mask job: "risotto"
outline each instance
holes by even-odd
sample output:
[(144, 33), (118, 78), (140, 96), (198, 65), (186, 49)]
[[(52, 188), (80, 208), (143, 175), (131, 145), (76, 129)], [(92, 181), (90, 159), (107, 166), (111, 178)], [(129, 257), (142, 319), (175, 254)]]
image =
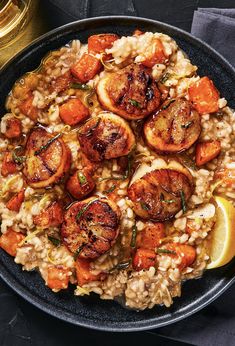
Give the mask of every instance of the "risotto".
[(234, 205), (235, 198), (235, 116), (208, 76), (197, 76), (197, 69), (171, 37), (161, 33), (142, 32), (137, 29), (132, 36), (119, 37), (115, 34), (102, 34), (90, 36), (86, 45), (76, 39), (46, 56), (37, 70), (28, 73), (15, 83), (6, 101), (6, 115), (2, 114), (0, 129), (0, 208), (1, 228), (0, 247), (13, 257), (15, 262), (22, 265), (23, 270), (38, 270), (48, 288), (56, 292), (74, 285), (74, 294), (78, 296), (88, 295), (93, 292), (99, 295), (101, 299), (114, 299), (125, 302), (126, 307), (141, 310), (163, 304), (168, 308), (173, 302), (173, 298), (181, 295), (181, 285), (184, 280), (200, 277), (210, 260), (210, 236), (216, 223), (217, 213), (213, 194), (221, 195)]

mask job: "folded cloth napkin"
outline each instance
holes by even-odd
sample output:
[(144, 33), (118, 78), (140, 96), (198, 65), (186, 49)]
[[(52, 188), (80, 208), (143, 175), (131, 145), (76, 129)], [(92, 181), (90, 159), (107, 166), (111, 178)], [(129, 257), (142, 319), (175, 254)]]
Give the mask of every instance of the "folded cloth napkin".
[(191, 31), (192, 34), (208, 43), (210, 45), (223, 55), (231, 64), (235, 66), (235, 9), (227, 9), (205, 8), (199, 8), (194, 13)]

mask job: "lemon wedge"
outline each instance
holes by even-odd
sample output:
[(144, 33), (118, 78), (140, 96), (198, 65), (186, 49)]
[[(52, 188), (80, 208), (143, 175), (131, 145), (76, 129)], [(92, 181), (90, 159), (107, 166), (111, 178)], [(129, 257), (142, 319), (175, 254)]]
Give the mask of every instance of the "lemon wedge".
[(217, 205), (216, 212), (216, 223), (213, 230), (211, 234), (210, 257), (210, 262), (207, 266), (207, 269), (212, 269), (220, 267), (228, 263), (235, 255), (235, 208), (229, 201), (222, 197), (215, 196), (215, 201)]

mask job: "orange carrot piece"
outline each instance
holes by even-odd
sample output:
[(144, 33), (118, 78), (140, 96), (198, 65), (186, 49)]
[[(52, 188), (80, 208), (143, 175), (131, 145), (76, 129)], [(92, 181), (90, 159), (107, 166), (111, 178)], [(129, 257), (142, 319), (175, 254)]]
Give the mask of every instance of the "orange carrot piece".
[(57, 291), (61, 290), (62, 289), (67, 289), (69, 281), (70, 271), (69, 269), (61, 266), (52, 266), (48, 268), (47, 282), (47, 286), (51, 289)]
[(206, 142), (198, 143), (196, 147), (196, 164), (197, 166), (201, 166), (218, 156), (221, 150), (221, 145), (220, 141), (216, 140), (214, 141), (210, 141)]
[(105, 52), (105, 49), (110, 49), (113, 45), (114, 42), (119, 38), (118, 35), (114, 34), (99, 34), (97, 35), (93, 35), (88, 38), (88, 52), (93, 54)]
[(91, 273), (90, 268), (90, 261), (83, 259), (78, 258), (76, 261), (76, 274), (78, 283), (81, 287), (82, 286), (92, 281), (96, 281), (100, 280), (101, 276), (102, 275), (95, 275)]
[(14, 117), (13, 117), (6, 119), (6, 132), (4, 134), (7, 138), (11, 139), (12, 138), (17, 138), (21, 135), (22, 131), (22, 127), (21, 122), (20, 120)]
[(144, 34), (144, 32), (138, 29), (136, 29), (135, 31), (134, 29), (133, 36), (139, 37), (137, 36), (140, 36)]
[(71, 68), (71, 72), (80, 82), (84, 82), (84, 83), (94, 78), (95, 75), (101, 71), (102, 65), (100, 61), (96, 58), (91, 55), (85, 53), (82, 56)]
[(219, 93), (214, 84), (212, 80), (210, 80), (207, 76), (203, 77), (198, 81), (197, 81), (190, 86), (188, 91), (189, 93), (189, 98), (191, 102), (192, 102), (195, 109), (201, 114), (211, 113), (215, 112), (219, 110), (218, 99), (219, 101)]
[(12, 153), (10, 152), (6, 152), (4, 155), (2, 164), (1, 171), (2, 176), (6, 177), (7, 176), (10, 174), (16, 173), (17, 171), (17, 165), (14, 161), (12, 157)]
[(76, 98), (72, 99), (70, 99), (64, 103), (59, 107), (59, 113), (60, 117), (65, 124), (72, 126), (76, 125), (89, 117), (89, 109), (82, 103), (80, 99)]
[(14, 196), (6, 203), (6, 207), (10, 210), (12, 211), (19, 212), (22, 202), (23, 204), (24, 198), (24, 190), (22, 190)]
[(148, 269), (152, 266), (155, 266), (156, 256), (156, 254), (154, 250), (142, 248), (138, 248), (135, 253), (132, 263), (133, 267), (136, 271), (139, 271), (143, 269)]
[(143, 61), (142, 60), (142, 64), (148, 67), (152, 68), (155, 64), (159, 63), (160, 64), (166, 63), (166, 62), (168, 58), (165, 54), (164, 52), (164, 48), (162, 43), (161, 40), (156, 38), (154, 41), (154, 45), (153, 50), (151, 48), (151, 51), (147, 58)]
[(13, 229), (9, 228), (8, 228), (7, 232), (1, 235), (0, 240), (0, 247), (10, 255), (15, 257), (16, 255), (17, 249), (19, 244), (25, 237), (23, 234), (19, 232), (15, 232)]
[(174, 243), (169, 243), (171, 244), (167, 244), (166, 249), (173, 251), (175, 251), (176, 254), (170, 254), (171, 257), (181, 257), (181, 262), (179, 265), (179, 269), (182, 270), (187, 267), (189, 266), (195, 261), (196, 257), (196, 251), (194, 247), (186, 244)]
[(25, 115), (31, 119), (31, 120), (36, 121), (38, 116), (38, 108), (33, 105), (33, 101), (34, 97), (32, 94), (30, 94), (27, 99), (22, 102), (19, 106), (20, 111)]
[(154, 249), (159, 246), (161, 240), (165, 235), (164, 228), (164, 224), (162, 223), (155, 223), (155, 224), (147, 226), (144, 230), (138, 233), (137, 240), (137, 247), (138, 247), (155, 250)]

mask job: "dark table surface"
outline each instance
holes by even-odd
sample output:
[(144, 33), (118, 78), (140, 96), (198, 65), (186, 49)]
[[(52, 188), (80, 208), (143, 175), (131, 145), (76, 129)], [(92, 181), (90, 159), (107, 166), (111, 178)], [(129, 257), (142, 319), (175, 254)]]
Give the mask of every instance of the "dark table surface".
[[(217, 323), (225, 323), (220, 318), (221, 306), (223, 313), (226, 313), (226, 306), (233, 304), (235, 309), (235, 295), (232, 287), (221, 297), (214, 303), (195, 315), (186, 320), (170, 326), (147, 332), (123, 333), (104, 333), (77, 327), (58, 320), (48, 315), (34, 307), (13, 292), (11, 288), (7, 287), (3, 282), (0, 282), (0, 346), (37, 346), (92, 345), (95, 343), (101, 344), (105, 346), (125, 344), (133, 342), (139, 344), (147, 343), (170, 346), (185, 345), (189, 344), (200, 345), (197, 335), (203, 324), (203, 319), (207, 323), (207, 314), (214, 316), (210, 325), (204, 326), (207, 331), (205, 334), (205, 345), (211, 345), (210, 336), (214, 333), (216, 328), (211, 329)], [(165, 22), (181, 28), (190, 32), (194, 9), (201, 7), (234, 8), (235, 4), (234, 0), (182, 0), (131, 0), (133, 15), (145, 17)], [(48, 30), (79, 18), (75, 18), (72, 11), (59, 9), (56, 5), (60, 5), (63, 1), (59, 0), (41, 0), (37, 15), (43, 19), (47, 26)], [(118, 12), (111, 6), (102, 7), (103, 0), (74, 0), (77, 6), (81, 6), (80, 17), (85, 15), (90, 17), (99, 15), (118, 14), (127, 14)], [(226, 339), (225, 335), (224, 344), (219, 343), (216, 345), (233, 345), (231, 339)], [(234, 337), (233, 326), (231, 323), (231, 331), (226, 330), (227, 338), (229, 333)], [(104, 13), (110, 9), (110, 13)], [(85, 5), (86, 11), (83, 13)]]

